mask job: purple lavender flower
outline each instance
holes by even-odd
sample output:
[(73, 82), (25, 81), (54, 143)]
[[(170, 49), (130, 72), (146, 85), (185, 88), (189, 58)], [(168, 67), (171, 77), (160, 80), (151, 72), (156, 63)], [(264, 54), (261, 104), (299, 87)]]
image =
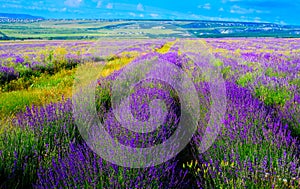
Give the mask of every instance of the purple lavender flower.
[(23, 60), (25, 59), (19, 56), (18, 55), (15, 59), (15, 63), (20, 64), (24, 63), (25, 60)]

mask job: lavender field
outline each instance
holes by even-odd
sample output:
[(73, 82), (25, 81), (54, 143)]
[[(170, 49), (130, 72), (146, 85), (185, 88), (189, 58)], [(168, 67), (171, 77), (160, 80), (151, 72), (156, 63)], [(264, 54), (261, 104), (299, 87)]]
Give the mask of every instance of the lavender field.
[[(142, 39), (122, 40), (102, 39), (98, 41), (18, 41), (0, 42), (0, 188), (279, 188), (300, 188), (300, 43), (300, 39), (274, 38), (248, 38), (192, 39)], [(160, 144), (170, 139), (185, 115), (196, 123), (195, 131), (183, 150), (159, 164), (142, 167), (121, 166), (114, 162), (114, 152), (107, 152), (112, 158), (104, 158), (93, 150), (86, 138), (79, 126), (78, 116), (85, 125), (92, 119), (74, 108), (78, 107), (75, 88), (79, 73), (93, 74), (85, 69), (85, 65), (102, 65), (95, 83), (95, 93), (93, 97), (98, 120), (113, 139), (130, 148), (143, 149)], [(123, 111), (118, 118), (113, 110), (114, 106), (112, 101), (118, 97), (122, 98), (122, 91), (115, 96), (113, 84), (133, 65), (154, 60), (162, 65), (169, 64), (186, 74), (193, 84), (197, 97), (192, 96), (192, 91), (185, 91), (182, 95), (177, 88), (161, 80), (145, 80), (136, 84), (130, 94), (130, 112)], [(122, 119), (129, 115), (140, 122), (164, 120), (156, 129), (150, 132), (136, 132), (122, 126)], [(223, 111), (213, 99), (214, 94), (224, 106), (224, 112), (215, 125), (219, 130), (206, 150), (202, 148), (205, 131), (209, 130), (210, 119), (216, 111)], [(211, 80), (216, 72), (211, 72), (211, 78), (205, 70), (213, 70), (219, 73), (224, 92)], [(155, 112), (160, 102), (164, 102), (165, 114)], [(180, 141), (164, 151), (170, 151), (180, 145)], [(142, 75), (147, 69), (140, 69), (136, 75)], [(89, 108), (90, 104), (83, 102), (80, 107)], [(160, 69), (168, 76), (173, 71)], [(83, 90), (90, 88), (89, 83), (79, 89)], [(191, 108), (183, 109), (196, 106), (199, 112)], [(185, 137), (178, 134), (176, 139)], [(188, 104), (183, 98), (187, 96)], [(206, 59), (208, 55), (214, 59)]]

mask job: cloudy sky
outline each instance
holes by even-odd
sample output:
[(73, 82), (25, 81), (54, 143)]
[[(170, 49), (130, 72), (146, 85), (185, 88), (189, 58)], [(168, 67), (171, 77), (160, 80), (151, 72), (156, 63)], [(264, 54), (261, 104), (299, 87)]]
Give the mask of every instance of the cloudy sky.
[(23, 13), (41, 16), (48, 18), (119, 18), (152, 19), (190, 19), (213, 20), (238, 21), (244, 21), (267, 22), (286, 24), (293, 24), (300, 25), (300, 0), (196, 0), (185, 0), (181, 1), (175, 0), (150, 0), (146, 1), (140, 0), (39, 0), (0, 0), (0, 12), (9, 13)]

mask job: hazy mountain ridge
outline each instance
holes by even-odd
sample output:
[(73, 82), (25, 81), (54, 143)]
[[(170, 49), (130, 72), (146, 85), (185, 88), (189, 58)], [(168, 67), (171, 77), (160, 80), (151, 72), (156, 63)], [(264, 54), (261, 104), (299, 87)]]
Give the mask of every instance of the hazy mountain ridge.
[(39, 16), (35, 16), (28, 14), (22, 14), (6, 13), (0, 13), (0, 19), (12, 19), (27, 20), (44, 20), (44, 18)]

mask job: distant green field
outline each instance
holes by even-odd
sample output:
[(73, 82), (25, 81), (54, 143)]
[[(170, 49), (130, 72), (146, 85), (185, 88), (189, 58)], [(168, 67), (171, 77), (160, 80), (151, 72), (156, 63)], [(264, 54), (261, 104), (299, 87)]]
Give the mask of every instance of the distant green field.
[(300, 37), (300, 28), (295, 26), (283, 26), (272, 24), (246, 23), (213, 22), (207, 21), (140, 21), (113, 21), (85, 20), (46, 20), (44, 21), (29, 23), (4, 23), (0, 24), (0, 40), (16, 40), (37, 39), (56, 40), (54, 39), (65, 40), (92, 39), (105, 38), (160, 38), (173, 37), (178, 38), (191, 37), (208, 38), (231, 37)]
[(0, 34), (0, 39), (8, 40), (9, 39), (15, 40), (34, 39), (82, 39), (105, 38), (133, 38), (144, 38), (167, 37), (171, 37), (179, 35), (184, 34), (184, 30), (180, 31), (173, 28), (167, 29), (166, 28), (160, 29), (156, 27), (160, 24), (154, 22), (148, 24), (148, 27), (141, 27), (135, 22), (112, 22), (90, 21), (42, 21), (44, 22), (28, 23), (8, 23), (0, 25), (0, 29), (2, 36)]

